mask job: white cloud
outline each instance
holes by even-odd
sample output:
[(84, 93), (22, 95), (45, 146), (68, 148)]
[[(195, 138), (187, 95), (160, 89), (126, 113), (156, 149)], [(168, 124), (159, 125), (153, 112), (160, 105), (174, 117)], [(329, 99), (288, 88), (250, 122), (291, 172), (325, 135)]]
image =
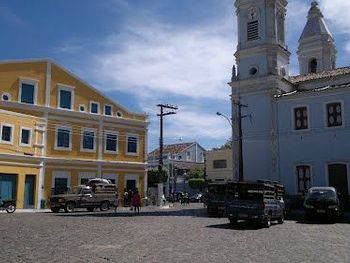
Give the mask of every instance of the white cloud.
[(326, 18), (326, 19), (330, 20), (335, 27), (338, 32), (346, 33), (350, 33), (350, 18), (348, 10), (350, 9), (350, 1), (346, 0), (322, 0), (320, 3), (321, 7)]
[(129, 27), (122, 35), (108, 37), (105, 42), (109, 47), (113, 44), (118, 47), (97, 56), (95, 64), (99, 72), (95, 72), (96, 77), (108, 90), (115, 89), (127, 91), (139, 96), (151, 95), (153, 97), (168, 95), (176, 95), (196, 98), (200, 97), (211, 98), (227, 98), (226, 83), (229, 79), (233, 60), (234, 39), (229, 36), (234, 35), (231, 27), (221, 23), (216, 26), (202, 26), (193, 28), (182, 28), (156, 23), (151, 25), (141, 25)]

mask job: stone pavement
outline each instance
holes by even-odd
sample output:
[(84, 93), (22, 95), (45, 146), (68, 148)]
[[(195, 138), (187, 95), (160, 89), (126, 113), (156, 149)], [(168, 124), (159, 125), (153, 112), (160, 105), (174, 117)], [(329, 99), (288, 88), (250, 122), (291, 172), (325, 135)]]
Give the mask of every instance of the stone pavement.
[(233, 228), (226, 218), (208, 218), (201, 204), (192, 204), (188, 207), (175, 206), (168, 209), (159, 209), (155, 207), (143, 208), (139, 216), (126, 209), (116, 212), (77, 212), (72, 214), (58, 213), (28, 213), (0, 214), (0, 262), (181, 262), (315, 262), (350, 262), (350, 218), (348, 217), (335, 224), (321, 223), (307, 223), (298, 215), (291, 218), (282, 225), (275, 224), (269, 229), (264, 228), (258, 229), (253, 225), (241, 223)]

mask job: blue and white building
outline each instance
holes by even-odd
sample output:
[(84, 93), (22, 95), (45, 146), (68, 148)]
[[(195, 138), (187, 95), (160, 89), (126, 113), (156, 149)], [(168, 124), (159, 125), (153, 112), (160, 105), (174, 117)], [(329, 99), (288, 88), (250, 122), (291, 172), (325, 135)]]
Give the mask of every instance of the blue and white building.
[(348, 198), (350, 190), (350, 68), (336, 68), (336, 48), (334, 39), (326, 24), (317, 2), (313, 1), (307, 17), (307, 22), (299, 40), (298, 56), (300, 67), (300, 75), (291, 77), (289, 73), (289, 59), (291, 54), (288, 50), (285, 35), (285, 18), (288, 0), (236, 0), (235, 4), (238, 18), (238, 46), (235, 55), (238, 69), (231, 82), (233, 100), (241, 99), (242, 104), (247, 104), (249, 108), (242, 108), (244, 114), (252, 114), (252, 121), (242, 120), (243, 144), (244, 180), (269, 179), (284, 183), (288, 195), (299, 195), (312, 186), (336, 186), (344, 197)]

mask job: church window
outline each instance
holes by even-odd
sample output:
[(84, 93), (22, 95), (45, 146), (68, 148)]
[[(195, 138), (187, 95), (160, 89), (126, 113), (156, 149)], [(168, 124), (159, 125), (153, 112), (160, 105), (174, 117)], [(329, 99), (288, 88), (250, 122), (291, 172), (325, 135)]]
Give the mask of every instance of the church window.
[(313, 58), (315, 59), (310, 60), (309, 65), (309, 73), (317, 73), (317, 69), (318, 65), (317, 59)]
[(248, 21), (247, 28), (247, 40), (250, 41), (256, 40), (259, 39), (259, 21), (257, 20), (249, 22)]
[(303, 130), (308, 129), (308, 112), (307, 107), (296, 107), (298, 108), (294, 108), (294, 129), (297, 130)]
[(342, 126), (342, 106), (340, 102), (335, 102), (337, 103), (331, 103), (327, 104), (327, 126), (330, 127), (337, 127)]
[(305, 193), (311, 186), (311, 167), (307, 165), (301, 165), (296, 167), (298, 188), (298, 192), (301, 193)]

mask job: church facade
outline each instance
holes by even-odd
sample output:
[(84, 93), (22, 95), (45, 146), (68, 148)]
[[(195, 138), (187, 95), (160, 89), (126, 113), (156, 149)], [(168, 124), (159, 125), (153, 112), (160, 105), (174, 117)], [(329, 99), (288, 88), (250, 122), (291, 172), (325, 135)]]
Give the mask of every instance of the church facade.
[[(348, 200), (350, 189), (350, 125), (350, 67), (336, 69), (336, 58), (337, 52), (333, 36), (329, 30), (317, 2), (313, 1), (307, 16), (307, 22), (299, 40), (298, 56), (300, 76), (289, 76), (289, 60), (290, 56), (285, 37), (285, 18), (288, 2), (284, 0), (237, 0), (235, 4), (238, 21), (238, 46), (235, 54), (238, 71), (229, 84), (232, 88), (233, 110), (238, 99), (249, 108), (242, 108), (243, 114), (252, 114), (252, 122), (242, 120), (243, 169), (245, 180), (269, 179), (284, 183), (288, 195), (301, 195), (312, 186), (335, 186), (344, 199)], [(235, 110), (234, 122), (239, 117)]]

